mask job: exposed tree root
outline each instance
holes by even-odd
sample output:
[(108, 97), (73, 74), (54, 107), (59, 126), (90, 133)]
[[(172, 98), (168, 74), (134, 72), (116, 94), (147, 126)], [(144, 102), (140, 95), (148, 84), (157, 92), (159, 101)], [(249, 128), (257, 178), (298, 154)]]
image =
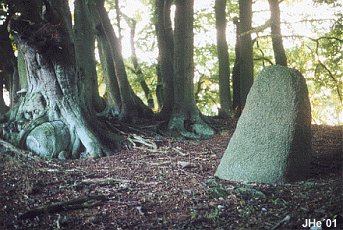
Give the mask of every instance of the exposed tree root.
[(187, 116), (183, 113), (175, 113), (177, 114), (173, 114), (169, 122), (168, 128), (173, 136), (179, 136), (183, 137), (187, 139), (206, 139), (210, 138), (214, 135), (214, 131), (208, 124), (203, 121), (198, 113), (192, 114), (188, 116)]
[[(5, 141), (0, 139), (0, 148), (3, 148), (7, 150), (15, 155), (20, 156), (18, 157), (23, 157), (32, 159), (36, 160), (39, 158), (37, 158), (29, 153), (31, 152), (25, 151), (23, 150), (18, 148), (11, 144)], [(9, 153), (5, 151), (1, 151), (2, 155), (3, 154)]]

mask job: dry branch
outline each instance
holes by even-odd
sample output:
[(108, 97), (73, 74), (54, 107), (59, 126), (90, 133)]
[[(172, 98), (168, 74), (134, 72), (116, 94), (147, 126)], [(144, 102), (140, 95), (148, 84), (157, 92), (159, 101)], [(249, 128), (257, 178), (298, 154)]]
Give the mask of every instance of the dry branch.
[(275, 225), (273, 225), (275, 226), (271, 228), (271, 230), (275, 230), (282, 226), (286, 223), (290, 221), (291, 217), (288, 215), (287, 214), (284, 218)]
[(80, 209), (89, 208), (100, 205), (102, 203), (108, 201), (108, 197), (103, 195), (97, 195), (95, 196), (90, 196), (82, 197), (74, 199), (67, 201), (58, 202), (35, 208), (30, 210), (26, 212), (21, 215), (20, 216), (21, 219), (33, 218), (37, 216), (42, 214), (53, 213), (63, 211), (73, 210)]
[(135, 145), (136, 147), (136, 143), (138, 143), (146, 146), (153, 149), (157, 149), (157, 145), (152, 141), (147, 139), (145, 139), (142, 137), (138, 135), (134, 134), (133, 134), (128, 137), (128, 141), (132, 143), (134, 147)]
[(130, 180), (121, 179), (113, 178), (96, 178), (94, 179), (88, 179), (81, 181), (81, 184), (86, 185), (96, 184), (101, 186), (102, 185), (106, 185), (123, 184), (127, 184), (131, 182)]

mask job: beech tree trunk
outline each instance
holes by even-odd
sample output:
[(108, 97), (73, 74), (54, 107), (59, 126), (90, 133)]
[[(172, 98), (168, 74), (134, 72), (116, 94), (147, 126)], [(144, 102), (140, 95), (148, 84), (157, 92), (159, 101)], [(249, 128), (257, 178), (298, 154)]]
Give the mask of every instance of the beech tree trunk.
[(236, 27), (236, 35), (235, 54), (235, 60), (232, 74), (233, 92), (233, 103), (234, 115), (235, 117), (239, 117), (241, 113), (242, 107), (240, 97), (240, 62), (241, 64), (240, 55), (240, 47), (241, 45), (239, 32), (240, 34), (239, 21), (239, 20), (236, 16), (233, 21)]
[(84, 91), (83, 95), (85, 95), (84, 102), (90, 112), (100, 112), (104, 109), (104, 105), (99, 95), (97, 77), (95, 56), (94, 52), (95, 48), (95, 29), (93, 26), (92, 20), (91, 13), (87, 4), (89, 0), (75, 0), (74, 21), (75, 24), (74, 29), (74, 35), (76, 56), (77, 72), (79, 78), (82, 82), (87, 81), (82, 86), (81, 91)]
[(253, 47), (250, 30), (252, 29), (252, 0), (239, 0), (239, 7), (240, 27), (239, 25), (240, 31), (240, 102), (241, 106), (244, 107), (246, 99), (252, 85), (253, 81)]
[(159, 68), (159, 72), (161, 80), (162, 85), (160, 94), (162, 94), (162, 107), (159, 114), (159, 118), (163, 120), (168, 120), (172, 112), (173, 107), (174, 93), (174, 72), (173, 68), (174, 56), (174, 49), (173, 32), (170, 14), (171, 14), (171, 8), (172, 0), (156, 0), (155, 2), (156, 26), (156, 30), (159, 52), (158, 62)]
[(219, 111), (219, 116), (225, 118), (229, 118), (232, 112), (230, 82), (230, 65), (229, 60), (228, 47), (226, 37), (226, 24), (227, 26), (226, 19), (226, 0), (216, 0), (215, 3), (216, 31), (217, 29), (217, 49), (219, 65), (219, 91), (220, 103), (221, 107)]
[(118, 116), (120, 114), (121, 102), (119, 87), (116, 76), (115, 71), (115, 69), (109, 45), (105, 36), (102, 30), (98, 30), (98, 34), (97, 39), (98, 43), (98, 47), (100, 59), (102, 66), (104, 77), (106, 85), (106, 94), (107, 104), (109, 108), (109, 110), (114, 116)]
[(95, 1), (88, 1), (87, 4), (91, 17), (93, 27), (95, 30), (95, 32), (98, 48), (100, 60), (102, 67), (105, 81), (106, 85), (106, 91), (105, 98), (107, 103), (107, 107), (106, 111), (116, 117), (120, 115), (121, 102), (121, 98), (120, 94), (119, 87), (115, 71), (114, 60), (113, 62), (112, 54), (109, 43), (103, 28), (101, 24), (100, 17), (98, 11), (98, 6)]
[[(72, 152), (74, 158), (79, 157), (80, 152), (84, 150), (86, 156), (97, 157), (110, 154), (112, 150), (119, 148), (119, 144), (120, 138), (109, 130), (108, 126), (98, 121), (95, 114), (90, 113), (80, 100), (85, 97), (84, 92), (79, 89), (78, 83), (82, 84), (76, 73), (76, 62), (74, 46), (72, 36), (72, 29), (70, 13), (67, 0), (48, 0), (44, 1), (37, 1), (33, 11), (31, 2), (16, 1), (17, 7), (20, 17), (13, 18), (10, 23), (11, 30), (16, 38), (18, 47), (22, 53), (27, 66), (28, 82), (28, 88), (26, 96), (20, 102), (19, 107), (13, 120), (8, 121), (19, 130), (15, 142), (25, 148), (25, 140), (28, 134), (34, 129), (45, 122), (58, 121), (63, 122), (68, 128), (70, 139), (62, 140), (69, 143), (68, 151)], [(43, 6), (45, 10), (41, 10)]]
[(145, 80), (143, 72), (138, 62), (138, 59), (136, 54), (135, 41), (136, 21), (132, 19), (131, 18), (129, 25), (131, 29), (130, 34), (130, 39), (131, 55), (131, 59), (133, 66), (133, 70), (136, 75), (137, 76), (145, 96), (149, 108), (153, 109), (154, 107), (154, 101), (152, 95), (152, 93), (148, 85)]
[(276, 64), (287, 66), (287, 59), (283, 44), (281, 31), (280, 12), (279, 4), (279, 0), (268, 0), (270, 8), (271, 16), (271, 30), (272, 42), (275, 60)]
[(169, 121), (169, 129), (177, 135), (180, 135), (186, 138), (196, 139), (201, 138), (209, 138), (215, 133), (202, 119), (199, 111), (196, 105), (194, 94), (194, 85), (193, 81), (194, 75), (193, 48), (194, 35), (193, 32), (193, 10), (194, 0), (175, 0), (176, 7), (175, 18), (174, 43), (174, 96), (173, 111)]
[(105, 8), (104, 5), (104, 0), (96, 0), (96, 6), (100, 24), (102, 30), (106, 37), (110, 50), (115, 69), (115, 73), (118, 83), (121, 100), (121, 106), (120, 110), (119, 119), (130, 122), (134, 122), (140, 117), (150, 117), (153, 115), (152, 110), (145, 105), (135, 94), (132, 89), (129, 83), (126, 72), (124, 63), (121, 52), (120, 43), (114, 31)]

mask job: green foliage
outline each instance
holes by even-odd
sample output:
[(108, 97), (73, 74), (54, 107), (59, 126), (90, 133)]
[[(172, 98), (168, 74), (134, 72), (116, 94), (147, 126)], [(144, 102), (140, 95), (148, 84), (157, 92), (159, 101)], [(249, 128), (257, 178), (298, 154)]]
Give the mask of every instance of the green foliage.
[(215, 209), (208, 213), (207, 216), (208, 219), (213, 222), (218, 222), (220, 219), (220, 215), (221, 213), (219, 209), (217, 208), (215, 208)]
[(223, 198), (227, 197), (230, 193), (225, 187), (216, 180), (214, 179), (210, 179), (205, 182), (207, 186), (207, 191), (210, 198), (218, 198), (222, 197)]
[(315, 3), (320, 4), (326, 4), (337, 7), (342, 5), (342, 2), (339, 0), (313, 0)]
[(199, 217), (197, 216), (199, 215), (197, 210), (195, 209), (191, 209), (191, 220), (195, 220)]
[(343, 40), (339, 39), (342, 37), (342, 25), (339, 19), (333, 26), (331, 31), (322, 35), (315, 39), (313, 38), (304, 40), (302, 44), (292, 49), (288, 53), (289, 64), (303, 73), (307, 80), (312, 107), (312, 113), (313, 121), (317, 123), (325, 123), (335, 125), (340, 123), (339, 118), (341, 111), (340, 105), (342, 102), (342, 92), (341, 88), (343, 79), (342, 76), (343, 69), (342, 54), (342, 46)]
[(262, 199), (266, 197), (265, 194), (258, 190), (252, 188), (244, 187), (238, 187), (240, 188), (236, 188), (235, 191), (236, 192), (240, 193), (243, 196), (247, 197), (247, 199)]
[(194, 79), (195, 86), (194, 88), (197, 105), (204, 114), (209, 115), (216, 115), (219, 102), (219, 96), (218, 73), (218, 69), (217, 50), (215, 44), (209, 44), (203, 47), (195, 47), (194, 53), (195, 71), (195, 81)]
[(196, 12), (195, 11), (194, 20), (194, 25), (195, 33), (206, 33), (210, 31), (213, 27), (212, 28), (207, 26), (206, 27), (203, 25), (215, 25), (215, 19), (214, 10), (214, 6), (211, 8), (207, 8), (201, 9)]
[(238, 209), (239, 215), (243, 218), (249, 218), (249, 216), (250, 216), (256, 211), (253, 205), (251, 205), (243, 200), (241, 200), (240, 203), (240, 207)]

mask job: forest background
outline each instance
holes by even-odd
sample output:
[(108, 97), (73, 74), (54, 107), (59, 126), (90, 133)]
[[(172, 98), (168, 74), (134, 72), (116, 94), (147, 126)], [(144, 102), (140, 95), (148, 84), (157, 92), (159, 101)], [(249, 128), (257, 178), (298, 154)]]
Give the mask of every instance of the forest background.
[[(343, 114), (341, 110), (342, 94), (341, 90), (342, 78), (342, 20), (341, 5), (340, 1), (302, 0), (280, 2), (281, 16), (281, 32), (289, 67), (297, 69), (305, 76), (309, 90), (312, 109), (312, 123), (319, 124), (340, 125), (343, 121)], [(114, 29), (121, 42), (123, 56), (129, 81), (136, 94), (147, 104), (149, 99), (154, 103), (150, 105), (156, 112), (160, 109), (156, 92), (158, 85), (158, 44), (155, 29), (155, 17), (154, 1), (146, 0), (132, 0), (128, 1), (108, 0), (105, 4)], [(216, 44), (216, 31), (214, 5), (214, 1), (204, 1), (196, 0), (194, 4), (194, 64), (194, 90), (197, 106), (203, 114), (211, 116), (216, 115), (220, 107), (219, 88), (219, 69)], [(252, 7), (253, 11), (252, 24), (253, 30), (251, 34), (253, 43), (254, 77), (267, 65), (275, 64), (269, 25), (270, 12), (268, 1), (254, 1)], [(232, 72), (235, 62), (236, 28), (234, 22), (239, 16), (239, 10), (238, 1), (227, 1), (226, 8), (227, 27), (226, 36), (228, 43), (230, 69)], [(97, 46), (95, 52), (97, 64), (98, 82), (100, 96), (104, 96), (106, 92), (106, 85)], [(175, 6), (171, 6), (171, 22), (174, 23)], [(5, 102), (9, 106), (9, 95), (5, 88), (4, 98)], [(69, 0), (70, 11), (74, 13), (74, 2)], [(132, 62), (133, 49), (135, 53), (137, 63)], [(137, 74), (137, 68), (141, 69), (141, 73)]]
[[(281, 11), (281, 31), (289, 67), (297, 69), (303, 74), (306, 79), (312, 107), (312, 123), (317, 124), (339, 125), (343, 123), (343, 113), (341, 109), (342, 95), (342, 11), (339, 1), (325, 1), (298, 0), (294, 1), (281, 1), (280, 5)], [(195, 13), (194, 48), (195, 76), (194, 80), (197, 105), (203, 114), (212, 116), (217, 114), (220, 107), (219, 98), (219, 79), (218, 74), (219, 70), (216, 43), (216, 32), (214, 8), (214, 1), (206, 1), (196, 0), (194, 4)], [(157, 87), (157, 70), (158, 50), (154, 24), (154, 6), (152, 1), (146, 0), (114, 1), (108, 0), (106, 5), (115, 31), (119, 34), (116, 6), (117, 1), (122, 14), (136, 21), (136, 33), (134, 38), (136, 54), (146, 82), (151, 90)], [(258, 29), (252, 33), (254, 62), (254, 77), (266, 66), (275, 64), (271, 42), (270, 29), (266, 23), (270, 17), (270, 12), (268, 1), (253, 1), (253, 8), (252, 27)], [(146, 101), (140, 82), (140, 78), (135, 74), (131, 58), (132, 51), (130, 42), (131, 34), (131, 28), (126, 20), (121, 20), (122, 52), (125, 62), (130, 83), (139, 97)], [(236, 29), (234, 19), (239, 16), (238, 1), (228, 1), (227, 8), (227, 25), (226, 36), (228, 41), (230, 69), (233, 70), (235, 59)], [(101, 71), (100, 59), (97, 55), (98, 64), (99, 82), (100, 95), (105, 95), (106, 87)], [(172, 5), (172, 23), (174, 18), (175, 9)], [(69, 2), (72, 12), (74, 7), (72, 1)], [(155, 93), (153, 101), (157, 101)], [(156, 102), (155, 110), (159, 109)]]

